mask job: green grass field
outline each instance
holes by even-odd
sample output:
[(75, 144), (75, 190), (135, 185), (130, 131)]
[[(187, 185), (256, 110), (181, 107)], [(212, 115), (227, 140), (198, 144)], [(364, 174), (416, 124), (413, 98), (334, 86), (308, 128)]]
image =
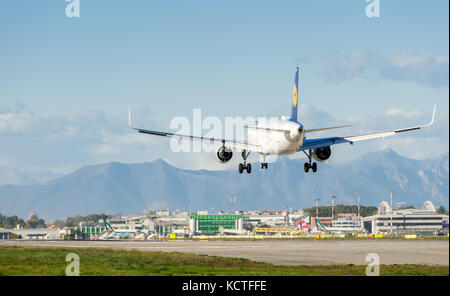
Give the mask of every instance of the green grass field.
[[(365, 266), (347, 265), (315, 266), (279, 266), (266, 263), (262, 263), (240, 258), (234, 258), (178, 253), (115, 250), (88, 248), (67, 249), (61, 248), (34, 248), (12, 247), (0, 247), (0, 275), (5, 276), (25, 275), (46, 276), (64, 276), (66, 267), (69, 264), (65, 260), (67, 254), (72, 253), (78, 254), (80, 258), (80, 276), (115, 276), (124, 275), (173, 276), (177, 275), (210, 276), (256, 276), (260, 275), (275, 276), (316, 276), (320, 275), (337, 276), (365, 276)], [(403, 265), (380, 265), (381, 276), (449, 276), (449, 266)]]
[[(200, 241), (204, 240), (211, 241), (253, 241), (276, 240), (307, 240), (309, 241), (318, 239), (311, 236), (306, 237), (304, 236), (280, 237), (263, 237), (257, 238), (248, 237), (244, 238), (234, 237), (219, 237), (211, 236), (203, 239), (199, 238), (181, 238), (178, 240), (187, 240)], [(374, 237), (367, 238), (351, 237), (353, 236), (343, 238), (330, 236), (323, 238), (319, 238), (319, 240), (329, 240), (346, 241), (351, 240), (355, 241), (368, 240), (374, 241), (381, 240), (409, 240), (402, 237), (392, 237), (386, 236), (379, 238), (372, 238)], [(431, 236), (427, 237), (419, 238), (413, 240), (422, 240), (445, 241), (449, 241), (449, 237), (445, 236)], [(169, 238), (165, 238), (166, 241)]]

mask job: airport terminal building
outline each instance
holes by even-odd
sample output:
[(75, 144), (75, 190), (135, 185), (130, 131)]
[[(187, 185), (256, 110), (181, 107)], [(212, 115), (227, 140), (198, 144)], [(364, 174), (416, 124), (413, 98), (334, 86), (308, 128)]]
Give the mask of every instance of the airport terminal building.
[[(428, 201), (425, 202), (421, 209), (406, 209), (392, 210), (387, 202), (383, 201), (379, 207), (377, 215), (362, 218), (363, 226), (368, 232), (373, 234), (380, 233), (387, 233), (391, 232), (391, 227), (393, 233), (433, 233), (438, 232), (447, 227), (448, 227), (448, 215), (438, 214), (432, 202)], [(392, 224), (391, 221), (391, 211), (392, 213)]]
[(199, 214), (196, 215), (191, 215), (189, 221), (189, 228), (192, 233), (211, 234), (215, 234), (219, 233), (221, 228), (230, 230), (234, 230), (237, 232), (243, 232), (243, 215), (233, 215), (221, 214), (217, 215)]

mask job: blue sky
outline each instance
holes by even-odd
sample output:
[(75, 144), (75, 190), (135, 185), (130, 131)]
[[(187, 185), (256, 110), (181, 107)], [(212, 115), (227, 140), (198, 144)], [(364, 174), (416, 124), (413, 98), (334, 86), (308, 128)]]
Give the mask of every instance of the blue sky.
[(362, 0), (340, 1), (124, 1), (80, 0), (80, 18), (67, 18), (65, 14), (66, 1), (61, 0), (25, 1), (27, 0), (0, 1), (0, 138), (4, 144), (0, 149), (0, 164), (14, 167), (65, 170), (103, 161), (150, 161), (161, 157), (178, 166), (192, 168), (212, 168), (208, 161), (185, 161), (186, 157), (167, 152), (168, 142), (135, 139), (126, 128), (127, 107), (131, 105), (136, 111), (137, 122), (148, 127), (167, 129), (173, 116), (191, 116), (193, 108), (201, 108), (204, 116), (251, 116), (288, 114), (295, 66), (300, 66), (300, 115), (307, 125), (321, 126), (338, 122), (352, 122), (355, 132), (401, 127), (428, 120), (434, 103), (438, 104), (438, 121), (434, 130), (381, 143), (363, 144), (357, 149), (337, 148), (339, 159), (348, 160), (370, 150), (392, 148), (401, 154), (415, 158), (436, 157), (448, 150), (449, 62), (448, 1), (392, 1), (380, 0), (380, 18), (368, 18), (365, 14), (366, 1)]

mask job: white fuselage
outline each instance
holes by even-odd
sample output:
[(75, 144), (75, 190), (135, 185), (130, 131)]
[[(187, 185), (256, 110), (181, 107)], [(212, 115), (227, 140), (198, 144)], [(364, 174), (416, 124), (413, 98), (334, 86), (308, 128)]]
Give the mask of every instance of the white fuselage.
[(296, 153), (299, 147), (303, 146), (304, 136), (304, 131), (303, 127), (300, 123), (294, 122), (284, 118), (272, 118), (258, 121), (255, 128), (248, 128), (248, 138), (250, 143), (255, 143), (261, 146), (263, 155), (288, 155)]

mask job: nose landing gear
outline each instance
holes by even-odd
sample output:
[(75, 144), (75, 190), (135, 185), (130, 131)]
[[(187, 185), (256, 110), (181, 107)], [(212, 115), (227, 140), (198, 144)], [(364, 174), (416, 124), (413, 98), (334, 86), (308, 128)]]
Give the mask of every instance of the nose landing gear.
[(266, 161), (266, 155), (264, 155), (262, 156), (263, 160), (261, 163), (261, 169), (268, 169), (268, 163)]

